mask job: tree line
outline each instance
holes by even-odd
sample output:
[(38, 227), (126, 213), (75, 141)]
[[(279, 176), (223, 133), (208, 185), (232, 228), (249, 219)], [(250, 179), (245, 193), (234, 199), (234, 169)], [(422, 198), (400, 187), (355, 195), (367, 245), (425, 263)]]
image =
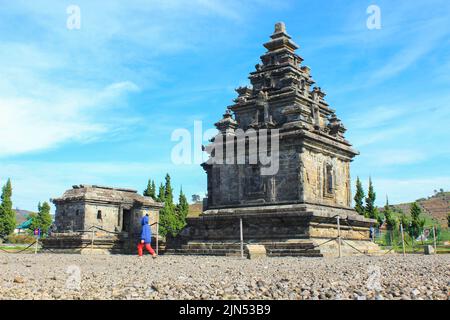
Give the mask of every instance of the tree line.
[[(17, 223), (16, 218), (16, 213), (13, 209), (12, 194), (13, 190), (11, 181), (9, 178), (6, 183), (2, 188), (0, 211), (0, 239), (5, 240), (14, 232)], [(32, 234), (32, 230), (40, 229), (42, 235), (46, 235), (48, 232), (52, 224), (52, 218), (50, 212), (51, 208), (48, 202), (38, 203), (38, 212), (30, 214), (29, 219), (31, 218), (31, 224), (27, 232)]]
[(163, 236), (171, 235), (172, 236), (176, 236), (186, 225), (186, 219), (189, 212), (189, 205), (186, 197), (181, 187), (177, 205), (174, 203), (173, 190), (171, 182), (171, 178), (169, 174), (166, 173), (165, 182), (160, 184), (157, 193), (156, 188), (156, 184), (154, 180), (149, 179), (147, 187), (142, 194), (145, 196), (151, 197), (159, 202), (164, 203), (164, 207), (160, 210), (159, 223), (159, 233)]
[(414, 238), (418, 237), (421, 233), (425, 224), (425, 219), (421, 217), (422, 211), (418, 203), (417, 202), (413, 202), (410, 207), (410, 216), (408, 217), (404, 212), (400, 210), (400, 217), (395, 216), (393, 208), (389, 204), (388, 198), (386, 198), (386, 203), (384, 207), (383, 213), (379, 212), (378, 208), (375, 206), (376, 194), (371, 178), (369, 178), (369, 184), (367, 196), (366, 196), (360, 179), (357, 176), (356, 187), (356, 192), (354, 198), (355, 205), (354, 208), (359, 214), (365, 217), (377, 220), (377, 225), (378, 227), (386, 223), (387, 230), (397, 230), (400, 224), (401, 223), (405, 231), (409, 233)]

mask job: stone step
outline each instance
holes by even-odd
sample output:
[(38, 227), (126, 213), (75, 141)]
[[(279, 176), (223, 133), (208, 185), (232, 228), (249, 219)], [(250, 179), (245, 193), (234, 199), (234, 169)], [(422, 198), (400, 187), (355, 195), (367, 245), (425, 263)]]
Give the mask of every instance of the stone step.
[(289, 242), (281, 242), (279, 243), (270, 243), (264, 244), (267, 250), (274, 249), (284, 249), (288, 250), (291, 249), (313, 249), (315, 245), (311, 242), (287, 243)]
[(166, 250), (165, 250), (164, 254), (171, 255), (195, 255), (216, 256), (240, 256), (240, 251), (231, 250), (223, 249), (188, 249), (190, 250), (182, 249), (168, 249)]
[(206, 250), (204, 249), (211, 250), (219, 249), (234, 250), (240, 250), (240, 244), (232, 244), (218, 243), (214, 243), (212, 244), (190, 244), (182, 245), (181, 249), (190, 250), (196, 250), (194, 249), (202, 250)]
[[(241, 254), (239, 243), (224, 243), (218, 242), (210, 243), (193, 242), (183, 245), (179, 248), (167, 249), (164, 254), (175, 255), (193, 255), (240, 256)], [(290, 256), (297, 257), (301, 256), (308, 257), (321, 257), (323, 256), (320, 250), (315, 248), (313, 243), (309, 241), (297, 241), (295, 242), (265, 242), (261, 243), (267, 249), (267, 256), (272, 257), (286, 257)], [(247, 257), (247, 250), (245, 250), (245, 254)]]
[(312, 252), (313, 253), (320, 253), (320, 250), (318, 249), (280, 249), (270, 249), (266, 248), (267, 252), (274, 253), (299, 253), (303, 252), (308, 253)]
[(279, 252), (267, 252), (267, 256), (270, 257), (323, 257), (323, 253), (322, 255), (319, 250), (319, 252), (304, 252), (306, 251), (300, 252), (302, 251), (294, 252), (289, 252), (281, 251)]

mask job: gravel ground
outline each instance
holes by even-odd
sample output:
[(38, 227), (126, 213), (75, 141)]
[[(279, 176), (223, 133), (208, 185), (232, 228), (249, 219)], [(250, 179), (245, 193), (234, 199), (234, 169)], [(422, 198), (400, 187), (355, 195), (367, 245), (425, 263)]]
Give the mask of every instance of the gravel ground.
[(0, 254), (0, 299), (302, 299), (450, 299), (450, 255), (429, 256), (415, 255), (404, 257), (397, 255), (378, 257), (348, 257), (340, 259), (305, 258), (271, 258), (259, 260), (242, 260), (235, 258), (179, 256), (162, 256), (154, 260), (148, 255), (143, 257), (119, 255), (105, 256), (38, 254)]

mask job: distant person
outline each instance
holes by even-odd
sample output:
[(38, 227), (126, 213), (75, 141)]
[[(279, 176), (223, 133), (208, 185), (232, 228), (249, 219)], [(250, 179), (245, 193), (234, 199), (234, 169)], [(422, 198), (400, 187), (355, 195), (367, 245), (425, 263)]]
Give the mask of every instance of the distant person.
[(375, 230), (373, 226), (371, 225), (369, 230), (370, 232), (370, 238), (373, 242), (374, 240), (374, 232)]
[(143, 255), (143, 250), (144, 246), (147, 251), (151, 254), (153, 258), (156, 258), (157, 256), (151, 246), (151, 240), (152, 236), (151, 229), (149, 225), (149, 217), (147, 213), (141, 220), (142, 230), (139, 244), (138, 245), (138, 253), (141, 258)]

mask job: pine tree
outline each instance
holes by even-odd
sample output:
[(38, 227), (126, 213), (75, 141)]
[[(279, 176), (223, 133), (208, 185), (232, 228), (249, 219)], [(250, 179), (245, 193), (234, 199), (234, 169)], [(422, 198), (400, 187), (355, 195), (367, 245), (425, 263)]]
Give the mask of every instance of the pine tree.
[(410, 209), (411, 221), (410, 225), (409, 230), (410, 235), (415, 238), (419, 236), (423, 227), (425, 223), (424, 219), (420, 218), (421, 212), (422, 214), (421, 209), (416, 201), (412, 203)]
[(52, 223), (52, 218), (50, 212), (51, 208), (49, 204), (45, 202), (41, 205), (39, 202), (38, 207), (38, 213), (32, 217), (31, 229), (41, 229), (41, 234), (47, 234), (50, 227)]
[(152, 180), (151, 188), (151, 192), (150, 196), (154, 199), (156, 199), (156, 186), (154, 181)]
[(182, 189), (180, 190), (179, 201), (176, 210), (177, 214), (178, 226), (177, 231), (181, 231), (186, 225), (186, 219), (188, 215), (189, 211), (189, 205), (186, 197)]
[(394, 215), (393, 214), (391, 207), (390, 207), (388, 198), (386, 198), (386, 203), (384, 209), (385, 220), (387, 225), (387, 228), (390, 230), (395, 230), (397, 227), (398, 222)]
[(13, 204), (11, 199), (12, 195), (12, 186), (11, 181), (9, 178), (7, 182), (2, 189), (1, 201), (0, 208), (0, 238), (5, 238), (14, 231), (16, 224), (16, 217), (15, 213), (12, 208)]
[(156, 199), (156, 191), (155, 182), (153, 180), (149, 179), (148, 181), (147, 188), (144, 190), (143, 195), (147, 197), (152, 197), (150, 198)]
[(356, 192), (354, 197), (355, 205), (355, 209), (360, 215), (364, 215), (364, 211), (365, 211), (364, 207), (363, 202), (365, 196), (361, 181), (360, 181), (359, 177), (357, 177), (356, 186)]
[(165, 202), (165, 188), (163, 184), (161, 183), (159, 188), (159, 192), (157, 197), (157, 201), (160, 202)]
[(148, 183), (146, 188), (143, 192), (143, 196), (149, 197), (151, 196), (152, 186), (151, 181), (149, 178)]
[(165, 202), (171, 204), (173, 207), (173, 190), (171, 184), (171, 179), (169, 174), (166, 174), (165, 181)]
[(165, 180), (165, 186), (160, 187), (160, 191), (159, 198), (163, 198), (164, 202), (164, 207), (160, 211), (160, 232), (163, 236), (170, 235), (175, 236), (177, 233), (177, 225), (178, 227), (177, 219), (176, 210), (175, 206), (173, 202), (173, 193), (171, 183), (170, 175), (167, 173)]
[(371, 178), (369, 178), (369, 185), (368, 194), (365, 200), (366, 204), (365, 209), (365, 216), (372, 219), (377, 219), (376, 208), (375, 206), (376, 194), (374, 190)]

